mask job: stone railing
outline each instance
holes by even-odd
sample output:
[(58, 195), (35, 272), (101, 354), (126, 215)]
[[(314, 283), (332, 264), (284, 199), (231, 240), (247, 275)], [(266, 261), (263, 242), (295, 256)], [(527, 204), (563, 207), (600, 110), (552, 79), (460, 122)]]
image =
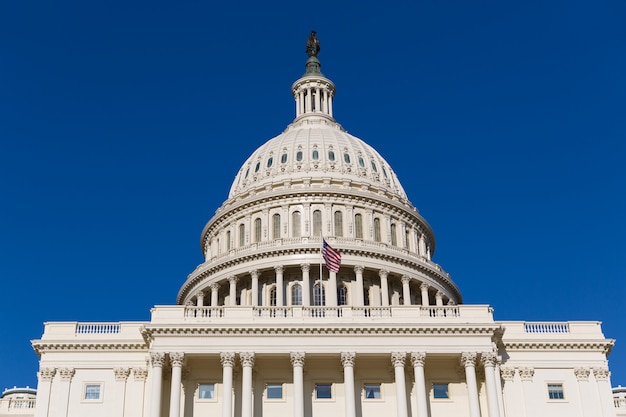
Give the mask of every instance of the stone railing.
[(554, 322), (550, 323), (536, 322), (528, 322), (524, 324), (524, 331), (527, 333), (570, 333), (569, 323), (565, 322)]
[(121, 327), (120, 323), (76, 323), (76, 334), (116, 334), (120, 332)]
[(4, 414), (20, 416), (18, 415), (30, 416), (34, 415), (34, 411), (36, 404), (36, 399), (34, 398), (25, 399), (25, 398), (20, 399), (14, 398), (6, 398), (4, 399), (0, 399), (0, 415), (6, 415)]

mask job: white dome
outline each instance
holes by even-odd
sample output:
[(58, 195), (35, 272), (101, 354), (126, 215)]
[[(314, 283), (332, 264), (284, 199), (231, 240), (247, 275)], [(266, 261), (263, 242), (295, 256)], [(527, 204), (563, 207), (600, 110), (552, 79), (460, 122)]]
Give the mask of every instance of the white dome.
[(314, 183), (331, 176), (335, 182), (339, 179), (354, 185), (366, 185), (393, 195), (403, 202), (407, 200), (405, 192), (392, 169), (376, 150), (360, 139), (347, 133), (339, 124), (328, 118), (307, 116), (297, 119), (281, 134), (270, 140), (253, 152), (240, 169), (230, 189), (229, 198), (234, 198), (253, 189), (262, 189), (271, 185), (308, 178)]

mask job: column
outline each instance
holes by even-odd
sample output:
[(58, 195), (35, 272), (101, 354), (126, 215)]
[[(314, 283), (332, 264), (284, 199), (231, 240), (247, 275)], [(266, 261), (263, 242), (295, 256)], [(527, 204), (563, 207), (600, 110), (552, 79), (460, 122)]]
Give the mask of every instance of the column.
[(345, 417), (356, 417), (355, 389), (354, 376), (354, 366), (356, 354), (353, 352), (341, 352), (341, 359), (344, 371), (345, 409)]
[(294, 417), (304, 417), (304, 394), (303, 371), (305, 356), (305, 352), (290, 352), (290, 358), (293, 368), (294, 403)]
[(500, 410), (496, 386), (495, 372), (495, 368), (497, 357), (494, 352), (484, 352), (481, 354), (481, 358), (484, 368), (488, 407), (489, 413), (489, 417), (500, 417)]
[(363, 276), (364, 266), (358, 265), (354, 267), (354, 269), (356, 276), (356, 286), (354, 289), (355, 291), (353, 299), (353, 304), (356, 306), (364, 306), (364, 291)]
[(279, 265), (274, 267), (276, 274), (276, 306), (284, 306), (283, 297), (284, 292), (283, 275), (284, 267), (281, 265)]
[(614, 415), (615, 411), (612, 395), (612, 390), (609, 379), (610, 373), (608, 369), (600, 367), (595, 367), (597, 368), (593, 368), (593, 374), (596, 379), (600, 402), (603, 416), (610, 416)]
[(306, 90), (306, 106), (305, 110), (307, 113), (312, 111), (312, 90), (309, 86)]
[(405, 373), (404, 369), (406, 354), (405, 352), (393, 352), (391, 355), (391, 360), (394, 368), (396, 389), (397, 407), (397, 417), (408, 417), (408, 412), (406, 392)]
[(252, 369), (254, 365), (255, 355), (253, 352), (244, 352), (239, 354), (241, 363), (243, 368), (242, 371), (242, 390), (241, 417), (252, 417), (253, 403), (252, 392), (253, 394), (252, 379)]
[(443, 297), (444, 293), (442, 291), (438, 290), (435, 296), (436, 304), (436, 306), (443, 306)]
[(221, 286), (217, 283), (212, 283), (211, 285), (210, 283), (211, 295), (211, 307), (217, 307), (218, 305), (218, 291), (220, 287)]
[(323, 92), (324, 100), (324, 105), (322, 110), (327, 114), (328, 114), (328, 90), (326, 87)]
[(316, 90), (315, 97), (315, 111), (318, 112), (320, 111), (320, 88), (318, 87), (316, 87), (315, 92)]
[[(133, 377), (134, 381), (141, 383), (141, 394), (144, 399), (146, 396), (146, 381), (149, 373), (147, 368), (139, 367), (141, 368), (133, 368), (132, 373), (133, 371)], [(144, 412), (145, 402), (141, 401), (138, 408), (139, 413), (136, 415), (145, 416)]]
[(590, 368), (575, 368), (574, 372), (578, 382), (580, 397), (580, 402), (583, 417), (592, 417), (601, 413), (601, 408), (594, 401), (596, 397), (590, 388), (589, 379), (591, 372)]
[(238, 277), (234, 276), (229, 276), (228, 279), (230, 285), (229, 290), (229, 306), (233, 306), (237, 305), (236, 298), (236, 285), (238, 281)]
[(170, 398), (170, 410), (169, 417), (179, 417), (180, 415), (181, 392), (182, 374), (182, 369), (184, 358), (184, 353), (180, 352), (170, 352), (169, 356), (172, 368)]
[[(61, 368), (57, 370), (60, 377), (60, 380), (58, 384), (60, 392), (64, 394), (63, 402), (60, 405), (60, 411), (59, 415), (67, 415), (68, 408), (69, 404), (69, 398), (71, 386), (71, 381), (75, 373), (75, 368)], [(52, 416), (56, 414), (55, 412), (51, 412)]]
[(250, 273), (252, 281), (251, 287), (252, 297), (252, 306), (256, 306), (255, 307), (259, 305), (258, 300), (259, 302), (259, 283), (258, 279), (260, 274), (258, 270), (251, 270)]
[(329, 277), (328, 286), (326, 290), (326, 306), (337, 306), (337, 277), (336, 272), (329, 271)]
[(235, 354), (231, 352), (221, 352), (220, 357), (221, 363), (223, 367), (223, 374), (222, 413), (222, 417), (232, 417), (232, 412), (233, 406), (232, 402), (233, 382), (233, 368), (235, 360)]
[(379, 273), (381, 285), (381, 292), (382, 306), (389, 306), (388, 282), (388, 271), (386, 270), (380, 270)]
[(424, 368), (426, 356), (426, 352), (411, 352), (411, 359), (414, 371), (416, 396), (417, 417), (428, 417), (428, 400), (426, 388)]
[(476, 358), (476, 353), (472, 352), (465, 352), (461, 354), (461, 364), (465, 367), (466, 381), (468, 391), (469, 407), (470, 417), (480, 417), (480, 409), (479, 404), (478, 391), (475, 368)]
[(423, 282), (420, 286), (422, 303), (422, 306), (429, 306), (429, 293), (428, 295), (429, 286), (427, 283)]
[(332, 118), (333, 114), (333, 109), (332, 105), (333, 101), (333, 97), (331, 94), (328, 99), (329, 116), (330, 115)]
[(116, 382), (120, 382), (116, 386), (116, 391), (119, 393), (115, 396), (119, 399), (120, 408), (116, 415), (122, 417), (124, 417), (125, 413), (126, 384), (128, 377), (130, 374), (130, 368), (124, 368), (122, 367), (113, 369)]
[(426, 248), (425, 239), (424, 235), (420, 235), (418, 243), (418, 249), (419, 249), (418, 253), (423, 257), (427, 256), (426, 255)]
[(411, 279), (409, 276), (405, 275), (404, 274), (401, 278), (402, 285), (403, 291), (403, 304), (406, 306), (411, 305), (411, 301), (410, 288), (409, 284)]
[[(497, 357), (495, 368), (494, 373), (495, 371), (496, 388), (499, 408), (501, 417), (505, 417), (504, 404), (504, 399), (502, 387), (502, 382), (500, 366), (501, 366), (501, 357)], [(449, 298), (448, 305), (453, 305), (453, 301)]]
[(50, 399), (52, 382), (57, 370), (54, 368), (49, 368), (43, 367), (38, 373), (37, 397), (35, 413), (36, 416), (49, 416)]
[(515, 380), (516, 369), (512, 367), (501, 367), (501, 377), (504, 382), (504, 386), (503, 390), (506, 397), (506, 413), (503, 413), (502, 416), (511, 417), (526, 417), (526, 410), (523, 395), (523, 390), (520, 383)]
[(161, 417), (161, 397), (162, 375), (162, 370), (165, 359), (165, 354), (161, 352), (150, 352), (150, 358), (152, 369), (152, 374), (151, 378), (152, 386), (150, 412), (151, 417)]
[(302, 302), (303, 306), (310, 306), (310, 264), (302, 264), (300, 265), (302, 273)]
[(528, 399), (527, 395), (529, 395), (532, 391), (533, 380), (534, 374), (534, 368), (525, 367), (523, 368), (519, 368), (518, 371), (520, 378), (522, 382), (522, 397), (524, 400), (524, 405), (526, 412), (526, 416), (530, 417), (538, 415), (536, 411), (535, 402)]
[(198, 307), (202, 307), (204, 304), (204, 294), (202, 291), (198, 291), (195, 295), (197, 300), (196, 304)]

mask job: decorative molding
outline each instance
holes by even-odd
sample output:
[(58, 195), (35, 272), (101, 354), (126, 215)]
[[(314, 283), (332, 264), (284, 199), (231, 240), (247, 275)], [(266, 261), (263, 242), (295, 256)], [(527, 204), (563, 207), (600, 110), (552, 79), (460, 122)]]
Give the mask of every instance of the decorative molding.
[(366, 268), (362, 265), (358, 265), (354, 266), (354, 272), (357, 274), (362, 274), (365, 269)]
[(607, 355), (612, 350), (614, 343), (613, 339), (600, 342), (592, 341), (594, 342), (556, 341), (552, 342), (544, 341), (538, 342), (530, 341), (526, 342), (522, 341), (510, 342), (503, 342), (504, 347), (507, 351), (524, 350), (587, 350), (599, 351)]
[(161, 352), (151, 352), (150, 355), (150, 362), (153, 368), (158, 367), (162, 368), (164, 364), (165, 360), (165, 354)]
[(500, 370), (501, 376), (504, 381), (514, 381), (514, 380), (516, 369), (512, 367), (501, 367)]
[(394, 368), (397, 367), (404, 367), (406, 358), (406, 352), (392, 352), (391, 355), (391, 361)]
[(424, 367), (426, 358), (426, 353), (424, 352), (411, 352), (411, 360), (413, 367)]
[(218, 291), (220, 287), (220, 284), (216, 282), (214, 282), (209, 285), (209, 286), (212, 291)]
[(260, 275), (260, 272), (257, 270), (250, 270), (249, 273), (253, 279), (258, 279)]
[(481, 355), (481, 360), (483, 364), (484, 367), (495, 367), (497, 363), (497, 356), (495, 353), (491, 352), (482, 352)]
[(45, 352), (56, 351), (81, 351), (85, 352), (90, 351), (105, 351), (109, 352), (114, 351), (135, 351), (139, 350), (148, 351), (148, 344), (144, 343), (130, 343), (126, 342), (116, 343), (87, 343), (89, 342), (81, 343), (72, 343), (64, 342), (56, 343), (52, 342), (50, 343), (41, 343), (33, 344), (33, 347), (36, 353), (40, 356)]
[(240, 352), (239, 355), (242, 366), (247, 367), (252, 367), (254, 366), (255, 358), (255, 353), (251, 352)]
[(594, 376), (597, 381), (608, 381), (610, 376), (610, 373), (608, 369), (600, 367), (595, 367), (594, 366), (593, 371)]
[(304, 367), (305, 359), (305, 353), (303, 352), (291, 352), (290, 355), (290, 360), (293, 367)]
[(411, 281), (411, 277), (407, 275), (403, 275), (402, 274), (401, 279), (402, 284), (406, 284), (410, 282)]
[(283, 273), (285, 268), (284, 267), (283, 265), (277, 265), (273, 267), (275, 268), (274, 269), (277, 274), (279, 273)]
[(43, 381), (52, 381), (57, 372), (57, 368), (41, 368), (38, 374), (39, 379)]
[(75, 369), (73, 368), (60, 368), (59, 370), (58, 368), (58, 372), (62, 381), (71, 381), (71, 380), (75, 374)]
[(304, 264), (300, 264), (300, 265), (302, 272), (306, 272), (310, 271), (310, 269), (311, 265), (308, 263), (302, 263)]
[(234, 367), (235, 363), (235, 353), (233, 352), (221, 352), (220, 355), (220, 360), (223, 367)]
[(356, 357), (356, 353), (354, 352), (341, 352), (341, 361), (344, 368), (347, 367), (354, 367)]
[(184, 360), (185, 356), (183, 352), (170, 352), (169, 354), (170, 362), (172, 367), (182, 367)]
[(113, 370), (116, 381), (125, 381), (127, 380), (129, 375), (130, 375), (130, 368), (118, 367), (117, 367), (113, 369)]
[(470, 367), (475, 367), (476, 363), (477, 355), (475, 352), (462, 352), (460, 360), (461, 360), (461, 364), (466, 368), (472, 366)]
[(534, 368), (528, 367), (521, 367), (523, 368), (518, 368), (518, 370), (521, 380), (524, 381), (530, 382), (533, 380), (534, 374)]
[(578, 381), (588, 381), (591, 371), (589, 368), (574, 368), (574, 373)]
[(132, 371), (134, 380), (139, 381), (144, 381), (147, 379), (148, 373), (148, 369), (146, 368), (133, 368)]

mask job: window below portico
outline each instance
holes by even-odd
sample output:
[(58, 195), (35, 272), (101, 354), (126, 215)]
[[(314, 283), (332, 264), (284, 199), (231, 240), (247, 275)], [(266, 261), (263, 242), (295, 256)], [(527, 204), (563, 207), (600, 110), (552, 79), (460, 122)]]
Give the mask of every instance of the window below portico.
[(449, 389), (449, 384), (447, 383), (433, 383), (432, 387), (433, 399), (448, 399), (450, 398)]
[(332, 384), (330, 383), (316, 383), (315, 386), (315, 399), (322, 399), (320, 400), (328, 399), (332, 399)]

